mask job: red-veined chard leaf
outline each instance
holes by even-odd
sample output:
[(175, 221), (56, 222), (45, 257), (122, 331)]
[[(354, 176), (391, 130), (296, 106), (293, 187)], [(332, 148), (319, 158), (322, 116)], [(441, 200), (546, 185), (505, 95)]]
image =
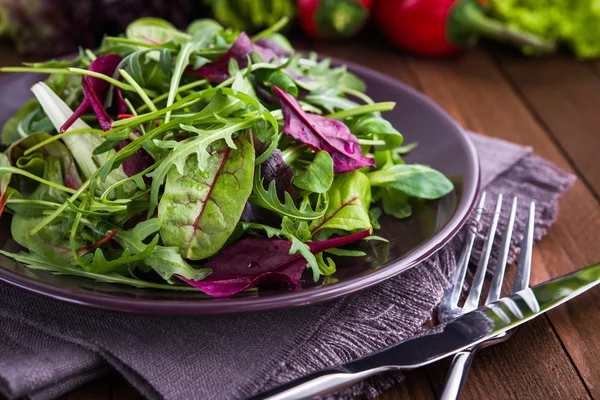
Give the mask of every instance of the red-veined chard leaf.
[(210, 156), (207, 160), (205, 168), (199, 168), (197, 157), (188, 157), (185, 163), (182, 175), (177, 168), (171, 168), (167, 176), (164, 192), (159, 204), (159, 217), (162, 222), (160, 233), (165, 245), (178, 247), (181, 255), (186, 258), (196, 260), (207, 258), (214, 254), (222, 247), (233, 232), (252, 189), (252, 178), (254, 167), (254, 148), (243, 134), (232, 141), (236, 148), (229, 147), (223, 140), (213, 143), (209, 149)]
[(310, 226), (312, 234), (318, 237), (326, 237), (333, 232), (340, 231), (352, 232), (372, 229), (368, 212), (371, 201), (371, 190), (369, 180), (366, 175), (358, 171), (337, 175), (328, 191), (329, 203), (324, 216), (312, 222)]
[[(221, 253), (209, 260), (204, 266), (212, 269), (213, 273), (203, 280), (194, 282), (184, 278), (179, 278), (207, 294), (216, 297), (231, 296), (243, 290), (261, 283), (290, 283), (295, 285), (299, 283), (307, 264), (306, 259), (299, 253), (289, 254), (293, 243), (286, 240), (249, 237), (241, 240), (228, 247)], [(348, 236), (340, 237), (319, 242), (306, 242), (313, 254), (318, 254), (325, 250), (361, 240), (369, 235), (369, 231), (363, 231)]]
[[(106, 98), (109, 93), (110, 85), (107, 81), (95, 77), (87, 76), (82, 79), (82, 83), (84, 90), (84, 99), (80, 105), (61, 127), (59, 131), (64, 132), (79, 118), (91, 109), (97, 114), (99, 121), (105, 130), (104, 125), (104, 116), (107, 115), (104, 105)], [(106, 54), (98, 57), (91, 63), (88, 69), (91, 71), (96, 72), (112, 77), (122, 60), (122, 56), (115, 54)], [(115, 108), (116, 113), (121, 114), (127, 112), (127, 106), (125, 104), (118, 88), (113, 88), (112, 108)], [(96, 96), (96, 103), (101, 106), (101, 111), (95, 106), (90, 97), (91, 92)], [(87, 82), (87, 91), (86, 88), (86, 80)]]
[(273, 87), (274, 92), (278, 96), (284, 117), (284, 132), (299, 141), (306, 144), (315, 151), (323, 150), (329, 153), (334, 163), (334, 173), (343, 173), (367, 166), (375, 166), (374, 159), (362, 156), (360, 144), (357, 139), (343, 122), (325, 118), (319, 115), (307, 113), (303, 110), (295, 98), (277, 87)]
[(191, 72), (216, 82), (222, 82), (230, 78), (229, 70), (230, 60), (232, 59), (236, 60), (239, 67), (244, 69), (248, 64), (248, 59), (254, 51), (259, 54), (266, 63), (277, 57), (277, 56), (272, 50), (253, 44), (247, 34), (242, 31), (226, 53), (220, 58)]

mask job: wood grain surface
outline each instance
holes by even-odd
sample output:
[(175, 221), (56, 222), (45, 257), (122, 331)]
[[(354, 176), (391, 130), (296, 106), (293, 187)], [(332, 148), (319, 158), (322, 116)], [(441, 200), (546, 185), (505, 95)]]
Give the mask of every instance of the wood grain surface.
[[(578, 62), (564, 55), (542, 59), (528, 59), (493, 45), (449, 60), (432, 60), (413, 57), (394, 49), (379, 38), (367, 34), (357, 41), (341, 43), (319, 43), (297, 40), (295, 45), (365, 65), (400, 80), (433, 98), (466, 128), (534, 148), (534, 154), (549, 160), (578, 177), (577, 183), (561, 198), (559, 217), (546, 238), (535, 247), (533, 259), (532, 284), (538, 283), (583, 267), (600, 260), (600, 138), (600, 64)], [(600, 290), (594, 290), (558, 308), (518, 330), (508, 342), (481, 350), (474, 361), (463, 399), (577, 399), (600, 398)], [(410, 399), (432, 399), (440, 392), (449, 363), (441, 362), (435, 365), (408, 373), (406, 381), (379, 396), (381, 400)], [(112, 400), (140, 399), (140, 395), (114, 372), (64, 396), (63, 400)], [(0, 64), (6, 65), (18, 58), (5, 50), (0, 55)], [(514, 268), (508, 268), (507, 276), (514, 274)]]

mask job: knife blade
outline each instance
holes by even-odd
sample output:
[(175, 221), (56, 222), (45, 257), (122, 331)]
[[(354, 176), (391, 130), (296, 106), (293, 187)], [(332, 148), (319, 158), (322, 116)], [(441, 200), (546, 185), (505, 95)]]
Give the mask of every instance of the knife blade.
[(318, 371), (251, 398), (252, 400), (266, 399), (270, 400), (309, 399), (315, 396), (333, 393), (378, 373), (393, 370), (409, 370), (435, 362), (484, 341), (491, 339), (552, 309), (585, 292), (600, 283), (600, 262), (586, 268), (521, 291), (461, 316), (446, 324), (438, 326), (417, 337), (393, 345), (380, 351), (339, 366)]

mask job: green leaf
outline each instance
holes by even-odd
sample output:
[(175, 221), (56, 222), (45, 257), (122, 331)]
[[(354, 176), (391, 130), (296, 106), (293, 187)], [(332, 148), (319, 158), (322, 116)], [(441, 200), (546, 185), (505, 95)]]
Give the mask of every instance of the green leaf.
[(163, 195), (159, 204), (159, 217), (162, 221), (161, 236), (164, 243), (169, 246), (178, 247), (180, 254), (189, 259), (196, 260), (207, 258), (216, 253), (225, 243), (235, 228), (252, 188), (252, 176), (254, 165), (254, 148), (242, 134), (233, 141), (234, 149), (230, 148), (222, 141), (213, 144), (210, 150), (211, 155), (207, 160), (207, 165), (203, 168), (199, 166), (197, 158), (191, 157), (186, 160), (183, 174), (174, 167), (169, 173)]
[(445, 175), (436, 170), (424, 165), (412, 164), (396, 164), (377, 171), (369, 173), (369, 180), (372, 185), (393, 188), (413, 197), (428, 199), (437, 199), (444, 196), (453, 190), (453, 184)]
[(315, 256), (316, 258), (320, 274), (324, 276), (329, 276), (333, 275), (336, 271), (336, 265), (334, 261), (329, 257), (325, 258), (324, 253), (320, 253)]
[[(93, 150), (106, 140), (98, 134), (86, 132), (84, 133), (64, 136), (63, 140), (85, 178), (88, 179), (97, 171), (100, 166), (106, 163), (108, 157), (115, 153), (112, 151), (99, 155), (93, 155)], [(73, 113), (67, 104), (61, 99), (44, 83), (41, 82), (34, 85), (31, 89), (55, 127), (58, 131), (59, 129)], [(121, 167), (112, 171), (105, 181), (102, 187), (107, 187), (114, 183), (127, 178)], [(77, 119), (67, 131), (74, 130), (82, 130), (91, 129), (91, 127), (80, 119)]]
[(219, 23), (211, 19), (199, 19), (194, 21), (188, 25), (187, 29), (187, 33), (193, 37), (197, 37), (197, 35), (203, 35), (208, 36), (212, 38), (218, 32), (224, 29)]
[(300, 209), (296, 206), (289, 192), (284, 193), (285, 199), (283, 203), (279, 200), (275, 179), (270, 182), (267, 189), (265, 191), (263, 179), (261, 177), (260, 166), (258, 166), (254, 178), (254, 190), (255, 196), (251, 196), (249, 200), (251, 203), (275, 212), (282, 216), (290, 217), (295, 219), (311, 221), (322, 217), (325, 213), (325, 208), (314, 211), (308, 207)]
[(129, 24), (126, 30), (126, 35), (128, 39), (138, 41), (154, 44), (163, 44), (172, 41), (179, 43), (185, 42), (191, 39), (192, 36), (180, 31), (170, 23), (162, 19), (156, 18), (140, 18)]
[(333, 230), (342, 230), (348, 232), (353, 232), (363, 230), (372, 230), (368, 212), (371, 201), (371, 188), (367, 176), (359, 171), (346, 172), (336, 176), (331, 187), (328, 192), (329, 202), (326, 212), (324, 216), (312, 222), (310, 226), (313, 235), (322, 231), (321, 236), (327, 236)]
[(91, 263), (87, 266), (86, 270), (93, 273), (104, 274), (113, 272), (121, 267), (130, 265), (137, 262), (142, 262), (153, 255), (154, 251), (159, 239), (159, 235), (156, 235), (152, 241), (148, 244), (144, 250), (134, 255), (130, 255), (130, 249), (125, 249), (118, 258), (110, 260), (106, 260), (104, 253), (101, 248), (95, 249)]
[(372, 137), (374, 136), (385, 141), (386, 145), (378, 145), (374, 147), (378, 150), (393, 149), (402, 145), (403, 141), (403, 136), (394, 128), (390, 122), (383, 118), (382, 118), (380, 113), (370, 113), (358, 117), (345, 119), (344, 121), (354, 135), (360, 138), (365, 136)]
[(160, 289), (164, 290), (187, 291), (197, 292), (197, 289), (186, 285), (172, 285), (149, 282), (133, 278), (129, 278), (116, 273), (99, 274), (86, 271), (76, 266), (70, 265), (61, 260), (55, 260), (44, 255), (35, 253), (31, 254), (24, 252), (16, 254), (0, 250), (1, 254), (23, 264), (32, 269), (48, 271), (60, 275), (70, 275), (88, 278), (99, 282), (116, 283), (123, 284), (139, 288)]
[(312, 163), (304, 170), (296, 174), (293, 181), (294, 185), (302, 189), (315, 193), (325, 193), (332, 185), (334, 176), (333, 173), (333, 162), (331, 157), (327, 151), (320, 151), (316, 154)]
[(17, 113), (7, 120), (4, 125), (2, 129), (1, 142), (4, 145), (9, 145), (16, 141), (22, 139), (25, 135), (30, 132), (25, 132), (19, 131), (19, 125), (22, 120), (29, 114), (35, 111), (39, 107), (38, 103), (35, 99), (31, 99), (22, 106), (17, 112)]
[(380, 190), (382, 190), (382, 198), (383, 210), (387, 215), (391, 215), (398, 219), (402, 219), (410, 217), (412, 213), (412, 208), (408, 202), (408, 196), (404, 193), (392, 188), (385, 187)]
[(379, 222), (379, 218), (381, 217), (382, 213), (382, 209), (378, 207), (371, 207), (369, 210), (369, 216), (371, 224), (374, 230), (378, 230), (382, 228)]

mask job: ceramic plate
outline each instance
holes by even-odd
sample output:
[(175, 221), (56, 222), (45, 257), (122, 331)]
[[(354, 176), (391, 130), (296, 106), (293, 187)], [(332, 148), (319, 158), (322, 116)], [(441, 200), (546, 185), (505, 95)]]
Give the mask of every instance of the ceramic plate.
[[(237, 313), (272, 310), (305, 305), (332, 299), (361, 290), (390, 278), (418, 264), (432, 255), (452, 238), (465, 222), (474, 205), (479, 181), (479, 166), (475, 149), (466, 132), (442, 109), (428, 98), (399, 82), (372, 70), (350, 63), (344, 64), (366, 82), (369, 95), (377, 101), (395, 101), (397, 105), (394, 111), (386, 113), (386, 117), (405, 136), (405, 143), (416, 141), (421, 144), (405, 160), (427, 164), (446, 174), (455, 183), (455, 190), (439, 201), (413, 205), (413, 215), (408, 219), (400, 221), (393, 218), (381, 218), (382, 229), (375, 233), (389, 239), (389, 243), (361, 244), (359, 248), (368, 254), (364, 257), (339, 259), (338, 270), (334, 276), (316, 282), (306, 273), (299, 289), (287, 286), (269, 287), (254, 289), (231, 298), (213, 299), (199, 292), (177, 292), (141, 289), (118, 285), (98, 282), (83, 278), (53, 275), (47, 272), (30, 270), (0, 255), (0, 280), (29, 291), (56, 299), (100, 309), (146, 314), (173, 315), (195, 315)], [(29, 88), (41, 77), (32, 75), (11, 75), (0, 78), (0, 123), (6, 121), (31, 95)], [(10, 220), (5, 214), (0, 221), (0, 247), (10, 251), (18, 251), (19, 247), (10, 237)]]

